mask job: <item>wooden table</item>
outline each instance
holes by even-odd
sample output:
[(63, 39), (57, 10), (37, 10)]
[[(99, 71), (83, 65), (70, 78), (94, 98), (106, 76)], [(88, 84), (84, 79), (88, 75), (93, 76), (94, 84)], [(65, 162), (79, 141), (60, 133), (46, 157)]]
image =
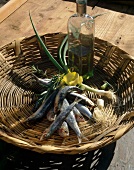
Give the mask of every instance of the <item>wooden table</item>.
[[(67, 32), (67, 22), (69, 17), (74, 14), (76, 9), (75, 4), (72, 0), (65, 1), (61, 0), (27, 0), (27, 2), (25, 3), (7, 18), (0, 24), (0, 46), (20, 37), (30, 36), (34, 34), (29, 18), (29, 12), (30, 10), (34, 22), (37, 29), (40, 34), (44, 33), (63, 32)], [(96, 1), (90, 0), (90, 3), (88, 5), (87, 12), (92, 15), (98, 14), (106, 12), (108, 13), (100, 17), (96, 18), (95, 31), (95, 36), (108, 41), (116, 45), (127, 52), (131, 55), (134, 55), (134, 18), (133, 14), (134, 8), (131, 6), (120, 5), (116, 5), (111, 3), (105, 3), (100, 1), (97, 5), (93, 10), (91, 6), (95, 6)], [(110, 7), (114, 10), (109, 10)], [(115, 12), (119, 10), (121, 12)]]
[[(0, 46), (12, 41), (20, 37), (25, 37), (30, 36), (34, 34), (29, 18), (29, 12), (30, 10), (35, 25), (39, 33), (42, 34), (47, 33), (62, 32), (67, 33), (67, 23), (68, 19), (71, 15), (75, 13), (75, 3), (70, 0), (66, 1), (58, 0), (27, 0), (27, 2), (25, 3), (7, 18), (2, 22), (0, 24)], [(99, 1), (99, 2), (92, 0), (88, 4), (87, 12), (92, 15), (100, 14), (106, 12), (106, 14), (100, 17), (96, 18), (95, 31), (95, 36), (110, 42), (116, 45), (120, 48), (127, 52), (131, 55), (134, 56), (134, 7), (132, 6), (127, 6), (123, 4), (106, 3)], [(117, 143), (115, 154), (114, 158), (109, 168), (110, 170), (115, 169), (120, 169), (123, 167), (125, 170), (134, 169), (134, 160), (132, 157), (134, 150), (132, 143), (134, 130), (131, 130), (128, 134), (121, 138)], [(92, 7), (97, 3), (97, 4), (92, 11)]]

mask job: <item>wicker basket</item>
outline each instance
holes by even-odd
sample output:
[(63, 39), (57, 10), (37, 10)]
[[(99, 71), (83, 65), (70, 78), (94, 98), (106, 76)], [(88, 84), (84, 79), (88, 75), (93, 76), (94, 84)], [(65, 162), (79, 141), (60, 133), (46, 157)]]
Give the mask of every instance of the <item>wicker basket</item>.
[[(10, 43), (0, 48), (0, 138), (5, 141), (20, 147), (42, 153), (71, 154), (76, 154), (98, 149), (116, 141), (132, 128), (134, 124), (134, 58), (114, 45), (101, 39), (95, 38), (95, 48), (94, 71), (94, 77), (87, 81), (88, 84), (98, 88), (103, 84), (103, 81), (107, 81), (117, 89), (116, 95), (118, 96), (118, 103), (112, 105), (112, 101), (105, 99), (107, 104), (105, 107), (106, 117), (106, 123), (98, 122), (94, 123), (87, 121), (80, 123), (80, 128), (84, 136), (88, 138), (88, 140), (78, 144), (77, 138), (73, 130), (70, 130), (70, 136), (64, 141), (56, 132), (50, 139), (42, 141), (39, 140), (42, 133), (51, 123), (45, 118), (40, 122), (30, 127), (24, 123), (27, 117), (33, 114), (32, 109), (36, 100), (37, 100), (36, 94), (42, 91), (42, 87), (36, 81), (33, 75), (33, 71), (31, 66), (35, 65), (35, 66), (44, 71), (47, 69), (47, 73), (50, 77), (58, 72), (45, 54), (35, 36), (32, 36), (27, 38), (21, 38)], [(49, 50), (58, 61), (57, 52), (58, 54), (58, 49), (65, 35), (61, 33), (55, 33), (53, 34), (48, 34), (41, 36), (43, 41), (45, 42)], [(101, 97), (91, 93), (89, 98)]]

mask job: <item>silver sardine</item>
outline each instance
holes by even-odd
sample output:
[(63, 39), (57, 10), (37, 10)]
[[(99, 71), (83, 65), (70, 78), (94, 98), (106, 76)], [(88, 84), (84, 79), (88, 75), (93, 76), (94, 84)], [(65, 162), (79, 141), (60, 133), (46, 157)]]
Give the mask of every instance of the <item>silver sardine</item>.
[(82, 99), (81, 103), (82, 101), (83, 103), (88, 105), (91, 106), (95, 106), (94, 102), (85, 95), (84, 94), (80, 94), (75, 92), (71, 92), (69, 95), (69, 96), (73, 95), (72, 96)]
[(79, 101), (78, 99), (78, 101), (74, 101), (73, 103), (66, 107), (66, 109), (60, 112), (60, 113), (56, 118), (52, 124), (50, 126), (47, 131), (47, 134), (45, 129), (45, 131), (44, 131), (41, 137), (41, 141), (44, 137), (46, 138), (50, 138), (55, 131), (60, 127), (61, 127), (62, 123), (64, 122), (66, 118), (72, 110), (74, 107)]
[[(64, 121), (61, 126), (58, 130), (58, 134), (62, 137), (64, 138), (68, 136), (69, 136), (69, 131), (68, 124)], [(51, 109), (50, 110), (47, 114), (47, 120), (51, 122), (53, 122), (56, 118), (57, 115), (53, 112), (53, 108)]]
[(35, 75), (34, 76), (37, 82), (41, 85), (48, 87), (50, 85), (51, 81), (51, 79), (46, 78), (42, 79), (44, 78), (40, 78)]
[(93, 116), (89, 109), (85, 106), (79, 103), (78, 104), (77, 103), (75, 107), (81, 112), (79, 113), (81, 113), (85, 116), (90, 119), (93, 119)]
[(55, 113), (59, 111), (62, 105), (63, 101), (65, 98), (68, 92), (69, 93), (73, 91), (76, 91), (81, 92), (83, 91), (79, 88), (75, 86), (66, 86), (62, 88), (61, 88), (56, 96), (54, 106), (54, 111)]
[(73, 112), (75, 116), (77, 122), (84, 122), (85, 120), (83, 116), (80, 112), (76, 107), (74, 107)]
[(55, 97), (57, 94), (59, 89), (56, 89), (47, 99), (43, 101), (41, 105), (36, 111), (37, 112), (34, 112), (31, 116), (27, 118), (25, 122), (30, 123), (28, 124), (35, 123), (44, 117), (45, 117), (46, 113), (50, 110), (54, 103)]
[(58, 134), (63, 138), (65, 138), (69, 136), (69, 131), (68, 124), (64, 121), (61, 126), (58, 130)]
[(56, 116), (56, 115), (53, 110), (53, 108), (51, 108), (48, 112), (46, 116), (48, 121), (52, 122), (53, 121), (55, 120)]
[[(66, 121), (72, 129), (73, 129), (77, 136), (79, 144), (80, 143), (81, 143), (83, 136), (79, 128), (79, 127), (75, 118), (75, 116), (73, 112), (72, 110), (66, 118)], [(67, 108), (66, 107), (70, 106), (69, 105), (68, 101), (65, 99), (64, 98), (63, 104), (61, 109), (63, 110)]]

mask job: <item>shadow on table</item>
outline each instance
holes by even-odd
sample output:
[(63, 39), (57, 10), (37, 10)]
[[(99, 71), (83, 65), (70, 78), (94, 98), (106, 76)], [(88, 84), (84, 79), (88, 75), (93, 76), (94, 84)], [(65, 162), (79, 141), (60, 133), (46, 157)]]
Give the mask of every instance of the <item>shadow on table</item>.
[(107, 170), (111, 162), (114, 155), (114, 151), (117, 143), (113, 143), (105, 147), (95, 151), (88, 152), (83, 154), (71, 155), (64, 155), (58, 154), (60, 155), (54, 154), (41, 154), (31, 151), (19, 148), (13, 145), (0, 141), (0, 170), (10, 170), (8, 169), (15, 170)]
[[(109, 0), (110, 1), (98, 0), (86, 0), (88, 1), (87, 4), (87, 5), (93, 7), (91, 8), (95, 8), (95, 6), (96, 6), (107, 9), (123, 13), (134, 15), (134, 2), (133, 0), (129, 1), (131, 0), (127, 1), (123, 1), (115, 0), (116, 1), (112, 0), (111, 1)], [(76, 2), (76, 0), (62, 0), (65, 1)]]

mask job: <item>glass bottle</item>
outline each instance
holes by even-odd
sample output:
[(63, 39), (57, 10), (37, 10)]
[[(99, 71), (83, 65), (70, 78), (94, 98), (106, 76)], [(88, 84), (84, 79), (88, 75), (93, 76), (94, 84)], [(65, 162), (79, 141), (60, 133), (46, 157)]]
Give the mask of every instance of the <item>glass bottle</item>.
[(95, 30), (94, 24), (94, 20), (90, 15), (86, 14), (87, 0), (76, 0), (76, 9), (77, 13), (70, 17), (68, 21), (68, 65), (70, 70), (78, 72), (78, 73), (86, 78), (93, 76), (93, 67), (94, 47), (94, 28)]

